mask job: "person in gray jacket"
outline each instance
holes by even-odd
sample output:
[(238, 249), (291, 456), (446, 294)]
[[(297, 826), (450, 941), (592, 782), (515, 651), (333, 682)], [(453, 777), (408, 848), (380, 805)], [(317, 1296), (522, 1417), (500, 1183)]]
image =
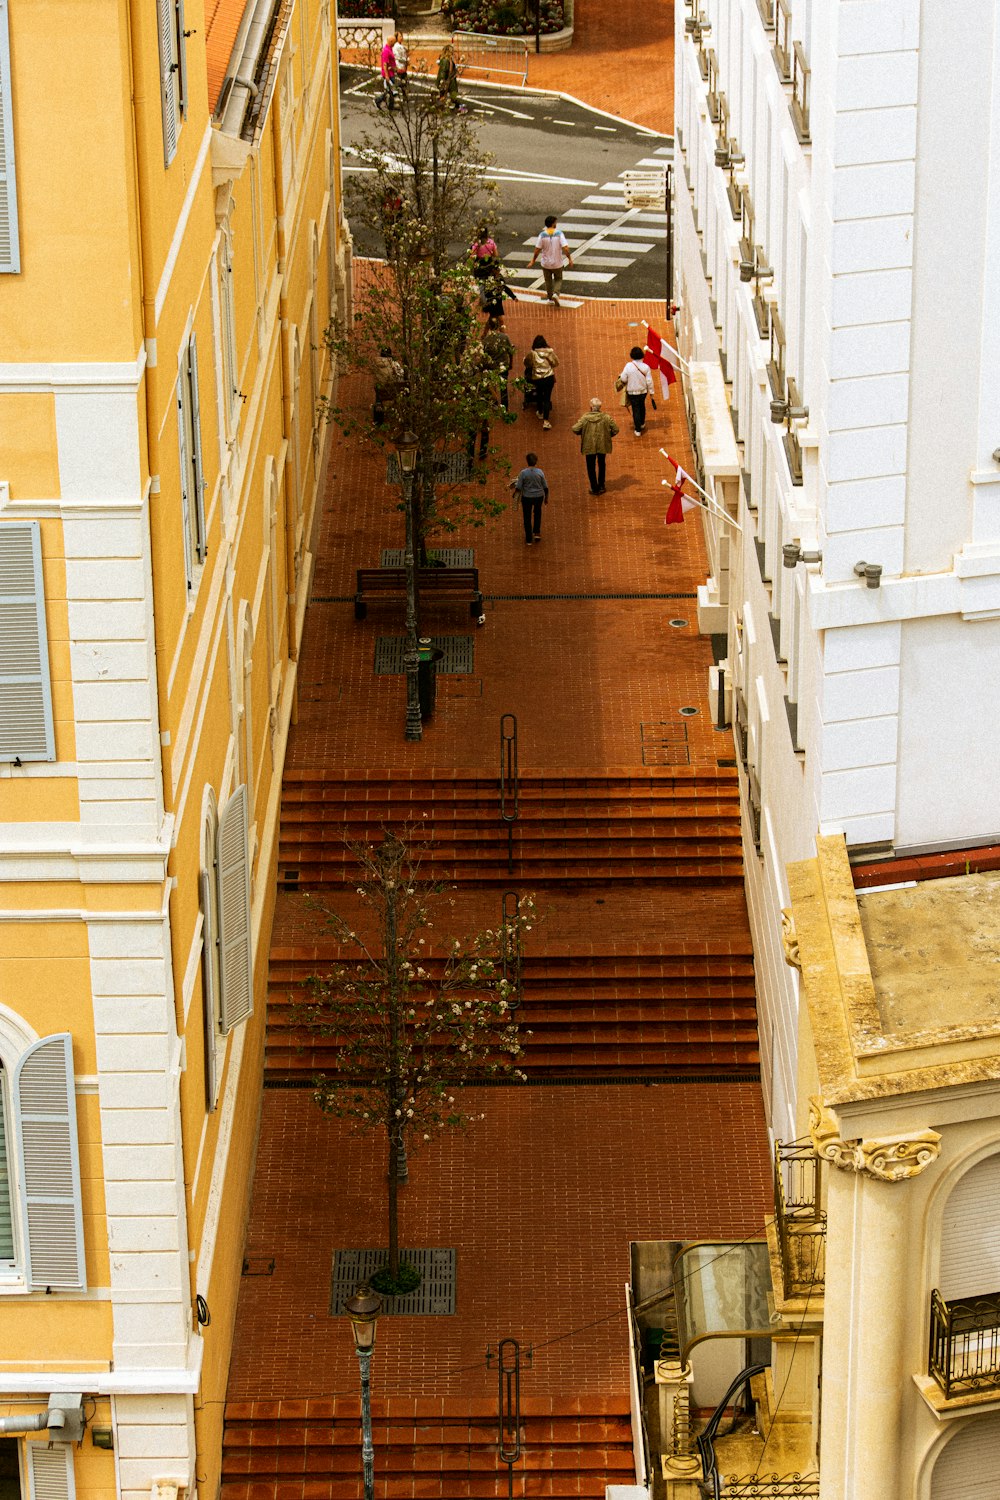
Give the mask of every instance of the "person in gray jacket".
[(590, 400), (589, 409), (573, 426), (572, 431), (580, 436), (582, 452), (585, 458), (591, 493), (597, 495), (605, 493), (606, 456), (612, 451), (613, 439), (620, 430), (609, 414), (603, 412), (601, 399), (595, 397)]

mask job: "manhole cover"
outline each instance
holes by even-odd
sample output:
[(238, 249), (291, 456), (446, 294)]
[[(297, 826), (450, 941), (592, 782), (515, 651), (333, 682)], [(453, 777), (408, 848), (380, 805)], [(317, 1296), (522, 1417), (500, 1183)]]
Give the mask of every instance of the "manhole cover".
[[(400, 1249), (400, 1258), (413, 1266), (421, 1273), (421, 1285), (414, 1291), (403, 1296), (385, 1298), (382, 1313), (398, 1315), (447, 1315), (455, 1313), (456, 1271), (456, 1251), (452, 1249)], [(345, 1301), (381, 1267), (387, 1263), (388, 1253), (385, 1248), (353, 1250), (336, 1250), (334, 1256), (329, 1311), (331, 1315), (342, 1315)]]
[[(454, 637), (432, 637), (432, 647), (441, 650), (444, 654), (437, 664), (438, 674), (472, 674), (474, 667), (474, 639), (470, 636)], [(405, 670), (406, 637), (401, 636), (376, 638), (375, 645), (374, 675), (402, 675)]]
[(694, 706), (683, 706), (679, 711), (682, 716), (688, 717), (696, 715), (699, 713), (699, 709)]
[[(472, 458), (461, 449), (436, 455), (435, 470), (436, 477), (439, 483), (459, 483), (471, 478), (473, 466)], [(387, 484), (400, 484), (401, 480), (398, 457), (394, 452), (387, 456), (386, 479)]]
[(688, 626), (689, 622), (685, 619), (678, 618), (674, 618), (669, 621), (670, 626), (676, 628), (684, 628)]
[[(470, 568), (474, 566), (474, 548), (439, 548), (430, 550), (429, 556), (433, 561), (438, 561), (447, 567), (458, 568)], [(380, 567), (404, 567), (405, 548), (387, 548), (382, 550)]]

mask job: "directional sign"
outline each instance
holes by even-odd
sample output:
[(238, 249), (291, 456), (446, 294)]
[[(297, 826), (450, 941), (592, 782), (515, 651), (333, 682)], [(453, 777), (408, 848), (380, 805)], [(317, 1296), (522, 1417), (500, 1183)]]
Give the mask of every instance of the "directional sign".
[(625, 199), (627, 208), (664, 208), (666, 193), (666, 171), (646, 170), (630, 170), (623, 174)]

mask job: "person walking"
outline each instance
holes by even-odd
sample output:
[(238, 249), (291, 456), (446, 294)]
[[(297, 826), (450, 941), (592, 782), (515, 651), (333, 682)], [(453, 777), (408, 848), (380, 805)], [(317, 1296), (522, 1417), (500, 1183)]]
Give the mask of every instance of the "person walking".
[(555, 381), (555, 369), (558, 364), (558, 358), (543, 335), (538, 334), (533, 341), (530, 354), (532, 379), (535, 389), (537, 414), (545, 430), (551, 429), (550, 417), (552, 406), (552, 392)]
[(447, 104), (452, 110), (464, 112), (465, 108), (460, 102), (458, 94), (458, 67), (455, 61), (451, 44), (446, 44), (439, 57), (436, 75), (436, 84), (439, 104), (443, 106)]
[(473, 275), (479, 280), (484, 280), (500, 269), (500, 265), (498, 247), (487, 226), (483, 224), (479, 228), (470, 248), (470, 253)]
[(642, 357), (644, 351), (638, 346), (633, 346), (630, 352), (629, 360), (616, 380), (616, 389), (625, 392), (627, 403), (631, 407), (635, 437), (641, 436), (646, 424), (646, 412), (645, 407), (647, 396), (652, 396), (653, 386), (651, 370)]
[(392, 406), (404, 388), (405, 377), (402, 365), (394, 356), (391, 347), (383, 346), (373, 364), (372, 371), (374, 387), (374, 396), (372, 418), (374, 424), (380, 426), (385, 422)]
[(489, 317), (483, 333), (482, 341), (489, 368), (495, 372), (497, 384), (499, 404), (504, 412), (509, 410), (509, 377), (514, 357), (514, 346), (504, 330), (504, 321), (502, 315)]
[(540, 258), (547, 300), (558, 306), (563, 274), (563, 262), (565, 257), (567, 267), (572, 268), (573, 262), (565, 235), (559, 230), (556, 215), (548, 215), (544, 222), (544, 228), (536, 238), (534, 251), (528, 269)]
[(393, 37), (392, 46), (395, 68), (395, 83), (401, 93), (405, 93), (408, 79), (408, 61), (409, 53), (401, 32), (397, 31)]
[(375, 106), (378, 111), (387, 106), (390, 112), (395, 108), (396, 102), (395, 87), (396, 65), (392, 39), (388, 39), (381, 50), (380, 67), (382, 86), (380, 91), (375, 97)]
[(542, 505), (548, 503), (549, 490), (545, 474), (538, 466), (537, 455), (529, 451), (526, 455), (526, 466), (510, 484), (511, 490), (520, 496), (526, 544), (540, 541)]
[(580, 436), (582, 452), (585, 458), (591, 493), (597, 495), (605, 493), (606, 457), (612, 450), (613, 440), (620, 430), (609, 414), (603, 412), (601, 399), (595, 397), (590, 400), (588, 412), (584, 413), (573, 426), (572, 431)]

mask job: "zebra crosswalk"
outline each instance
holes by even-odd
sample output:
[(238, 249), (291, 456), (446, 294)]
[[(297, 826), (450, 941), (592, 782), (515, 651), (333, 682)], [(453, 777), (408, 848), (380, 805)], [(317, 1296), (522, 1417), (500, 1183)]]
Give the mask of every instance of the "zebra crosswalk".
[[(563, 272), (564, 289), (600, 295), (618, 294), (613, 284), (652, 251), (666, 244), (666, 213), (629, 208), (626, 203), (624, 173), (618, 179), (601, 184), (595, 191), (582, 198), (578, 205), (559, 214), (559, 225), (567, 237), (574, 264)], [(524, 248), (505, 254), (508, 278), (523, 290), (540, 290), (544, 283), (538, 266), (529, 267), (535, 239), (524, 241)], [(666, 146), (635, 163), (631, 169), (663, 169), (672, 158), (672, 146)], [(626, 277), (629, 282), (635, 281), (635, 275)], [(628, 295), (637, 294), (631, 286)]]

